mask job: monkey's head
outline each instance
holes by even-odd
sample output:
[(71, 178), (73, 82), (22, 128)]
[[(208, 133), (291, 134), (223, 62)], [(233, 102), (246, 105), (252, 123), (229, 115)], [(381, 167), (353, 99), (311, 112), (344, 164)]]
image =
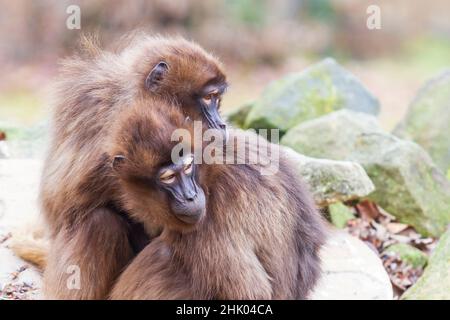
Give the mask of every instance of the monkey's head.
[(140, 53), (136, 59), (134, 70), (138, 70), (142, 89), (145, 94), (159, 95), (171, 99), (175, 98), (176, 102), (180, 107), (185, 115), (194, 120), (202, 120), (206, 127), (221, 130), (226, 138), (227, 131), (226, 124), (221, 117), (219, 111), (222, 96), (227, 87), (226, 79), (219, 61), (196, 44), (181, 38), (170, 39), (153, 37), (147, 37), (139, 41)]
[[(110, 157), (113, 171), (118, 178), (123, 197), (122, 201), (127, 211), (142, 221), (152, 221), (167, 227), (182, 231), (191, 230), (204, 217), (206, 209), (206, 203), (204, 191), (198, 183), (198, 174), (191, 147), (191, 141), (171, 141), (172, 132), (177, 129), (190, 129), (184, 117), (177, 108), (160, 101), (156, 107), (154, 101), (152, 106), (135, 106), (127, 109), (121, 116), (119, 121), (113, 128), (113, 139), (108, 152)], [(184, 147), (174, 157), (173, 152), (175, 146), (180, 144)]]

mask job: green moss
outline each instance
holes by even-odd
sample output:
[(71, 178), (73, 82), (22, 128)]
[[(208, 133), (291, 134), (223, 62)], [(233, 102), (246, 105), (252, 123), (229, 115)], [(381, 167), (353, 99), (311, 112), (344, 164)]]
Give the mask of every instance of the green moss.
[(426, 254), (420, 250), (414, 247), (407, 244), (402, 243), (398, 243), (390, 246), (383, 252), (388, 253), (392, 253), (398, 255), (401, 260), (415, 268), (424, 268), (427, 263), (428, 259)]
[[(343, 98), (339, 95), (339, 91), (333, 84), (332, 80), (329, 75), (324, 72), (325, 71), (319, 69), (311, 74), (313, 80), (320, 80), (323, 84), (320, 89), (317, 88), (306, 93), (305, 100), (301, 102), (303, 108), (310, 111), (310, 114), (309, 114), (301, 120), (303, 121), (315, 118), (319, 116), (327, 114), (339, 109), (342, 108), (343, 102)], [(296, 124), (300, 122), (297, 120)]]
[(419, 279), (416, 284), (406, 291), (402, 297), (402, 299), (413, 299), (422, 300), (427, 299), (446, 300), (450, 299), (450, 229), (441, 237), (437, 246), (433, 252), (428, 262), (428, 266), (426, 268), (423, 275)]
[(245, 125), (245, 121), (249, 113), (253, 107), (254, 105), (253, 103), (249, 103), (237, 108), (226, 114), (225, 115), (228, 120), (231, 124), (235, 125), (238, 127), (243, 128)]
[(353, 219), (354, 217), (353, 213), (351, 212), (349, 208), (342, 203), (341, 202), (337, 202), (337, 203), (332, 204), (328, 207), (330, 218), (332, 224), (339, 228), (344, 228), (349, 220)]

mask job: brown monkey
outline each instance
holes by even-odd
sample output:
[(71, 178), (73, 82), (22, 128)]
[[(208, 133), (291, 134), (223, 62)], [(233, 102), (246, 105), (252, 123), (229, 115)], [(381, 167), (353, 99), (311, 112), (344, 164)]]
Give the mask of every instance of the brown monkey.
[[(51, 233), (51, 247), (44, 276), (44, 293), (48, 298), (99, 299), (106, 297), (115, 279), (121, 270), (148, 239), (140, 226), (121, 213), (121, 209), (114, 200), (118, 196), (114, 178), (110, 173), (110, 165), (105, 163), (105, 142), (109, 137), (111, 125), (120, 118), (121, 111), (135, 104), (137, 100), (151, 99), (156, 96), (171, 100), (181, 112), (193, 119), (204, 120), (205, 125), (224, 130), (225, 126), (218, 113), (220, 98), (226, 87), (225, 77), (217, 60), (194, 43), (179, 38), (169, 39), (139, 35), (126, 44), (125, 48), (114, 52), (103, 51), (88, 41), (84, 53), (65, 60), (62, 64), (61, 75), (56, 87), (55, 106), (53, 117), (52, 140), (44, 168), (40, 191), (41, 208)], [(71, 266), (77, 266), (80, 271), (80, 290), (67, 289), (67, 279), (70, 275)], [(144, 103), (140, 105), (144, 110), (152, 107)], [(149, 234), (155, 230), (146, 230)]]
[[(167, 113), (171, 108), (162, 102), (156, 102), (151, 112), (142, 112), (140, 108), (130, 108), (115, 126), (114, 139), (109, 152), (122, 195), (122, 205), (131, 216), (146, 225), (163, 224), (163, 232), (142, 250), (121, 275), (111, 294), (112, 299), (305, 299), (316, 282), (320, 272), (318, 251), (324, 240), (324, 226), (311, 197), (284, 155), (280, 157), (279, 170), (272, 175), (261, 175), (257, 164), (195, 164), (193, 148), (186, 148), (180, 159), (174, 161), (171, 154), (177, 142), (171, 142), (171, 133), (176, 129), (187, 125), (178, 112)], [(245, 138), (244, 132), (231, 130), (228, 145)], [(245, 152), (255, 152), (266, 146), (259, 144), (256, 149), (247, 144)]]

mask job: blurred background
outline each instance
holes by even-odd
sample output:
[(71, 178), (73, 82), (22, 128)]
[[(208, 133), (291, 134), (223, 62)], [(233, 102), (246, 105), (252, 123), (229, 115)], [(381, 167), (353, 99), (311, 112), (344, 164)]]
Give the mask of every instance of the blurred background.
[[(268, 83), (288, 72), (297, 71), (327, 56), (332, 56), (356, 75), (381, 102), (381, 123), (387, 129), (392, 129), (405, 112), (416, 91), (423, 82), (450, 64), (450, 2), (446, 0), (414, 1), (408, 0), (388, 0), (376, 1), (354, 0), (188, 0), (171, 1), (155, 0), (112, 1), (108, 0), (84, 1), (64, 0), (12, 1), (0, 0), (0, 31), (0, 121), (15, 125), (34, 126), (48, 115), (48, 88), (57, 71), (58, 59), (71, 53), (76, 46), (79, 35), (86, 32), (98, 32), (104, 45), (110, 43), (126, 32), (139, 27), (154, 33), (181, 34), (196, 41), (222, 59), (225, 64), (231, 87), (224, 101), (224, 108), (229, 110), (256, 98)], [(69, 30), (66, 26), (67, 6), (77, 4), (81, 10), (81, 30)], [(367, 6), (377, 4), (381, 10), (381, 30), (369, 30), (366, 25)]]

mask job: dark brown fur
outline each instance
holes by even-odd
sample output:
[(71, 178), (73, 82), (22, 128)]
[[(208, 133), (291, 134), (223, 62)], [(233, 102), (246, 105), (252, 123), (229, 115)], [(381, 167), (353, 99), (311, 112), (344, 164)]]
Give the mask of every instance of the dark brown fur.
[[(128, 213), (145, 225), (163, 224), (165, 230), (148, 245), (131, 263), (121, 275), (111, 294), (112, 299), (306, 299), (320, 275), (319, 249), (324, 241), (324, 226), (309, 194), (285, 156), (281, 155), (279, 170), (275, 175), (261, 175), (257, 165), (198, 164), (198, 180), (206, 195), (206, 215), (194, 228), (184, 225), (170, 213), (169, 198), (161, 191), (136, 182), (131, 177), (151, 177), (159, 165), (170, 160), (170, 148), (174, 145), (170, 141), (171, 131), (183, 124), (180, 115), (175, 113), (159, 114), (153, 107), (154, 112), (133, 114), (133, 109), (117, 127), (116, 139), (110, 152), (111, 156), (122, 153), (129, 163), (120, 179), (123, 205)], [(231, 131), (230, 144), (235, 139), (245, 139), (243, 131)], [(247, 151), (256, 153), (257, 149), (248, 144)], [(170, 108), (162, 105), (163, 111)]]
[[(120, 210), (113, 201), (118, 196), (114, 178), (110, 173), (110, 167), (104, 155), (105, 146), (112, 125), (118, 118), (120, 113), (138, 100), (150, 99), (154, 96), (161, 96), (171, 100), (193, 119), (199, 119), (199, 115), (193, 107), (192, 94), (211, 79), (224, 76), (217, 61), (197, 45), (182, 39), (169, 39), (139, 35), (127, 44), (125, 48), (115, 52), (103, 51), (88, 41), (84, 53), (63, 61), (60, 76), (56, 89), (52, 140), (44, 168), (40, 190), (41, 208), (51, 233), (52, 246), (44, 276), (45, 295), (50, 298), (71, 298), (100, 299), (106, 297), (115, 277), (130, 260), (132, 243), (126, 242), (125, 234), (132, 224), (120, 218)], [(146, 76), (157, 62), (163, 59), (170, 64), (169, 73), (155, 92), (150, 93), (144, 86)], [(81, 268), (82, 285), (80, 290), (68, 290), (64, 279), (69, 276), (66, 272), (67, 265), (77, 265)], [(101, 241), (92, 241), (98, 233), (103, 237)]]

